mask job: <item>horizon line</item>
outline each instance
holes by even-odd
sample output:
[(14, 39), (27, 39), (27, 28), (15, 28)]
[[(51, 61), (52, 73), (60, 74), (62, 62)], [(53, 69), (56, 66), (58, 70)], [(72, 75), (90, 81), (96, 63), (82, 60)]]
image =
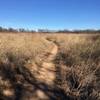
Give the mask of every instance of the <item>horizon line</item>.
[(49, 30), (51, 31), (64, 30), (72, 31), (77, 30), (100, 30), (100, 28), (36, 28), (32, 27), (34, 28), (21, 27), (16, 27), (8, 26), (10, 27), (4, 26), (0, 26), (2, 28), (9, 29), (10, 28), (18, 30), (19, 29), (32, 30), (38, 31), (39, 29), (42, 30)]

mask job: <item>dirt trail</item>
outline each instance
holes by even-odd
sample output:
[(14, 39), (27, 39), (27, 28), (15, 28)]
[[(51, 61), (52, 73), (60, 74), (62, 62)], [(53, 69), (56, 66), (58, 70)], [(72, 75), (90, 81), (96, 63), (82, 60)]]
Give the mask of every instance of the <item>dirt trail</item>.
[[(37, 80), (41, 83), (44, 83), (45, 85), (40, 84), (42, 85), (40, 87), (42, 86), (46, 89), (44, 90), (39, 89), (41, 88), (37, 89), (35, 92), (35, 96), (36, 94), (35, 98), (34, 95), (31, 97), (32, 99), (33, 100), (51, 100), (50, 97), (51, 96), (46, 95), (51, 91), (46, 90), (48, 88), (52, 90), (54, 87), (54, 82), (56, 78), (56, 68), (54, 62), (54, 60), (58, 52), (58, 46), (56, 45), (57, 44), (49, 40), (46, 40), (50, 42), (51, 42), (52, 46), (53, 44), (54, 46), (50, 52), (49, 52), (45, 55), (45, 59), (41, 62), (41, 65), (34, 65), (27, 68), (31, 69), (31, 72), (35, 78)], [(27, 99), (30, 100), (31, 99)], [(36, 98), (37, 96), (37, 99)]]
[[(58, 47), (55, 43), (51, 41), (49, 42), (52, 42), (54, 45), (53, 49), (49, 52), (49, 54), (46, 59), (42, 64), (41, 66), (42, 66), (41, 70), (38, 72), (40, 72), (40, 76), (39, 74), (41, 80), (44, 80), (46, 84), (51, 85), (53, 84), (56, 76), (56, 74), (55, 76), (56, 72), (55, 63), (54, 65), (53, 61), (55, 58), (58, 52)], [(48, 39), (48, 41), (49, 41), (49, 40)]]

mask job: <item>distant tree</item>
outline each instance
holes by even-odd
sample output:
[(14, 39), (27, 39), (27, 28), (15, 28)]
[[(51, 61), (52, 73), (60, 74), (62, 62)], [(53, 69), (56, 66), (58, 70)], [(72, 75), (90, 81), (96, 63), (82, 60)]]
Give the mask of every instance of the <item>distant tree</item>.
[(9, 27), (8, 32), (18, 32), (17, 29), (10, 28)]
[(1, 28), (0, 26), (0, 32), (4, 31), (3, 30), (2, 26)]
[(44, 29), (38, 29), (39, 34), (40, 33), (44, 32)]
[(25, 32), (27, 31), (23, 28), (21, 28), (20, 27), (19, 32)]
[(59, 33), (70, 33), (72, 31), (65, 29), (63, 30), (59, 30), (55, 32)]
[(95, 32), (100, 34), (100, 29), (96, 30), (97, 31)]
[(36, 33), (36, 31), (34, 30), (30, 30), (31, 33)]

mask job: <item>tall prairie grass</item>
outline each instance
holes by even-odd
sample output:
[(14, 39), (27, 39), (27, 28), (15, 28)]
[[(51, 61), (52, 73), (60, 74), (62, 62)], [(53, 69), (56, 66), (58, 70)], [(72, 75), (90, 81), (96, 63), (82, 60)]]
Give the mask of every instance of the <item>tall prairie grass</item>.
[[(100, 35), (96, 34), (54, 34), (56, 33), (48, 34), (43, 34), (16, 33), (18, 34), (11, 33), (3, 34), (5, 33), (0, 33), (0, 100), (41, 100), (40, 96), (45, 97), (45, 100), (100, 100), (100, 47)], [(39, 74), (40, 67), (42, 67), (41, 64), (45, 60), (46, 62), (47, 56), (45, 55), (51, 52), (54, 46), (54, 42), (58, 47), (58, 52), (56, 56), (56, 57), (52, 63), (54, 64), (56, 68), (55, 75), (56, 79), (54, 81), (54, 85), (52, 86), (48, 86), (45, 81), (41, 81), (36, 78), (35, 75)], [(51, 70), (48, 71), (52, 71), (52, 68)], [(44, 100), (43, 97), (42, 100)]]
[(55, 35), (55, 37), (52, 36), (48, 38), (56, 42), (59, 46), (59, 52), (55, 60), (57, 70), (56, 83), (57, 84), (59, 85), (57, 86), (64, 90), (66, 95), (69, 99), (70, 100), (99, 100), (100, 98), (100, 85), (99, 87), (100, 81), (100, 35), (79, 35), (81, 34), (77, 35), (73, 34), (75, 35)]

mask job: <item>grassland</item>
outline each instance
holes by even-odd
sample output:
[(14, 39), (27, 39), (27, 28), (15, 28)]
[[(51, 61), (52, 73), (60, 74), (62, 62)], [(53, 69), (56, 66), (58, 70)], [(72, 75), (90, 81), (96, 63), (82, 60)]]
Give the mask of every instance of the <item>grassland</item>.
[[(43, 34), (19, 33), (0, 33), (0, 100), (100, 100), (100, 85), (99, 87), (100, 81), (100, 35), (98, 34), (62, 34), (64, 33), (56, 34), (58, 33), (52, 34)], [(50, 83), (52, 80), (52, 84)]]
[(71, 100), (99, 100), (100, 98), (100, 86), (99, 88), (100, 80), (100, 35), (87, 35), (82, 34), (74, 35), (59, 35), (55, 34), (55, 37), (50, 35), (49, 39), (50, 39), (58, 44), (59, 48), (59, 52), (55, 60), (57, 70), (56, 83), (61, 89), (65, 91), (65, 94), (69, 97), (66, 99)]

